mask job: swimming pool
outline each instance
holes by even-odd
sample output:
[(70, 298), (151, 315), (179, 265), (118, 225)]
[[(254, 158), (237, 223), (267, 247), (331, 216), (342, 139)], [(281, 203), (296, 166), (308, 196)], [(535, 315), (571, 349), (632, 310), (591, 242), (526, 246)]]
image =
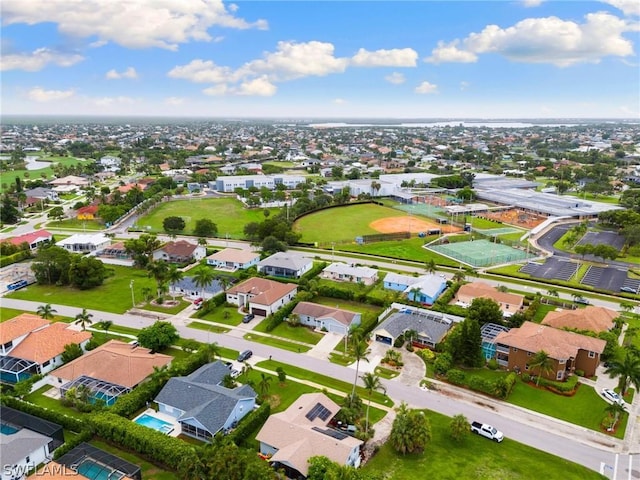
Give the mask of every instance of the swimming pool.
[(76, 471), (88, 479), (93, 480), (118, 480), (124, 477), (123, 473), (93, 460), (90, 458), (85, 458), (80, 464), (76, 466)]
[(139, 424), (148, 427), (166, 434), (169, 434), (173, 429), (173, 425), (170, 423), (162, 420), (158, 418), (152, 416), (148, 414), (144, 414), (133, 421)]
[(2, 423), (1, 425), (0, 423), (0, 433), (6, 435), (10, 435), (14, 434), (20, 430), (20, 429), (11, 425)]

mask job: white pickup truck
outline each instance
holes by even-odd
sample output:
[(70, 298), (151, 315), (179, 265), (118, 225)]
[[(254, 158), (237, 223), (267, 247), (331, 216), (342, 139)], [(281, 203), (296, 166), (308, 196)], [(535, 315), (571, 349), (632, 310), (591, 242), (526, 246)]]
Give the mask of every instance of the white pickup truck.
[(487, 424), (483, 424), (479, 422), (471, 422), (471, 430), (472, 432), (498, 442), (502, 442), (504, 438), (503, 433), (492, 426)]

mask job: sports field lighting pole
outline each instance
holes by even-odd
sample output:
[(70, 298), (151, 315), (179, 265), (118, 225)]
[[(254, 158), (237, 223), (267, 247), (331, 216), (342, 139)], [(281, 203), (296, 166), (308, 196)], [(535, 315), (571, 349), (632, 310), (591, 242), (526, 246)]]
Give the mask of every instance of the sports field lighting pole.
[(130, 282), (131, 295), (132, 301), (132, 308), (135, 308), (134, 290), (134, 282), (133, 278)]

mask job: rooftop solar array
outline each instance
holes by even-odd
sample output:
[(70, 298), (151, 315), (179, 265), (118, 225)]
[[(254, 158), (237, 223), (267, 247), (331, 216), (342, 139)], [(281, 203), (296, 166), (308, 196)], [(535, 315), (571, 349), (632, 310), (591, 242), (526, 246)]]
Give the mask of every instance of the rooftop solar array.
[(312, 421), (316, 418), (320, 418), (321, 420), (326, 421), (330, 417), (331, 413), (329, 410), (320, 403), (316, 403), (316, 404), (305, 416), (308, 420)]
[(323, 429), (319, 427), (312, 427), (312, 430), (314, 430), (325, 435), (329, 436), (338, 440), (342, 440), (350, 436), (347, 434), (334, 429), (328, 428)]

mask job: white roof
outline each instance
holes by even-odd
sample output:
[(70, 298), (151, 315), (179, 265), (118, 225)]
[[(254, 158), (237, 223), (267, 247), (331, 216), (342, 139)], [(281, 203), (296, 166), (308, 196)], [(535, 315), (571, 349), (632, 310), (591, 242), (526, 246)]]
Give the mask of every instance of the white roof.
[(101, 233), (95, 234), (75, 234), (65, 239), (56, 242), (56, 245), (59, 246), (79, 244), (92, 244), (96, 245), (101, 244), (106, 242), (110, 242), (110, 238)]
[(336, 262), (326, 267), (323, 271), (332, 273), (348, 275), (364, 278), (369, 278), (374, 276), (377, 274), (377, 270), (369, 267), (353, 266), (343, 263)]

